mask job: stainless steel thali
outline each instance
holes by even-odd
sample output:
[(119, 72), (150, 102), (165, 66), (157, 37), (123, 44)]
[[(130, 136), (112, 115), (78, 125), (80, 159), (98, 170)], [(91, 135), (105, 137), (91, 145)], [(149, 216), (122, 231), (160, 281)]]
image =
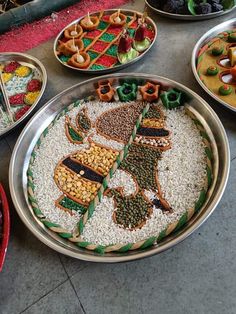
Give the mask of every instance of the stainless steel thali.
[(206, 86), (201, 80), (197, 72), (197, 59), (200, 48), (206, 44), (207, 42), (218, 34), (224, 31), (232, 29), (236, 29), (236, 18), (235, 18), (228, 21), (222, 23), (214, 27), (204, 34), (198, 41), (193, 49), (191, 62), (192, 68), (193, 73), (197, 81), (204, 90), (213, 98), (220, 103), (234, 112), (236, 112), (236, 107), (234, 107), (229, 104), (218, 97), (206, 87)]
[[(145, 56), (146, 53), (150, 50), (154, 43), (156, 39), (157, 35), (157, 29), (156, 25), (152, 19), (148, 17), (146, 18), (155, 31), (155, 35), (151, 44), (146, 50), (137, 57), (131, 61), (125, 64), (116, 65), (114, 66), (115, 67), (96, 70), (86, 69), (81, 69), (74, 67), (71, 66), (66, 63), (62, 62), (58, 56), (57, 52), (57, 48), (58, 42), (63, 35), (65, 29), (75, 24), (78, 24), (84, 17), (84, 16), (74, 21), (68, 25), (59, 33), (54, 42), (54, 54), (57, 60), (64, 66), (70, 69), (72, 69), (78, 71), (82, 73), (93, 74), (102, 74), (109, 73), (120, 70), (138, 61)], [(142, 13), (133, 10), (129, 10), (121, 9), (120, 12), (125, 14), (126, 15), (132, 15), (136, 14), (141, 17)], [(104, 11), (104, 14), (110, 14), (117, 12), (117, 9), (110, 9), (112, 10), (108, 10)], [(91, 12), (90, 15), (97, 15), (101, 12)]]
[(42, 83), (40, 94), (37, 99), (36, 101), (26, 113), (18, 120), (14, 122), (14, 123), (7, 127), (1, 132), (0, 131), (0, 136), (1, 138), (4, 134), (5, 135), (16, 127), (31, 115), (33, 111), (37, 105), (45, 90), (47, 81), (47, 74), (44, 65), (37, 59), (29, 55), (21, 53), (8, 52), (6, 53), (0, 53), (0, 64), (1, 62), (12, 61), (17, 61), (21, 63), (23, 65), (25, 65), (33, 69), (37, 69), (39, 72), (41, 77)]
[[(160, 253), (185, 239), (205, 221), (215, 209), (223, 194), (228, 178), (230, 163), (230, 155), (228, 142), (225, 131), (219, 119), (215, 113), (207, 103), (203, 99), (186, 87), (174, 81), (158, 76), (147, 74), (119, 74), (109, 75), (91, 79), (79, 84), (75, 85), (59, 94), (52, 99), (39, 110), (30, 120), (22, 132), (16, 144), (12, 155), (9, 172), (9, 179), (11, 195), (16, 209), (22, 220), (35, 236), (48, 246), (59, 252), (79, 259), (97, 262), (117, 262), (134, 260)], [(189, 96), (189, 107), (194, 113), (197, 118), (203, 125), (211, 140), (214, 159), (213, 165), (214, 181), (208, 193), (207, 202), (203, 207), (184, 227), (181, 231), (165, 238), (160, 244), (138, 251), (130, 251), (126, 253), (107, 253), (100, 255), (95, 252), (80, 248), (60, 237), (45, 227), (35, 216), (28, 202), (27, 191), (27, 178), (26, 173), (33, 148), (44, 129), (49, 125), (59, 112), (75, 100), (89, 96), (94, 93), (94, 85), (99, 80), (103, 80), (113, 78), (113, 85), (118, 85), (118, 80), (123, 78), (149, 80), (171, 86), (183, 91)]]
[(218, 17), (229, 13), (233, 11), (236, 7), (236, 5), (235, 5), (231, 8), (227, 10), (205, 14), (199, 15), (190, 15), (192, 14), (187, 15), (177, 14), (166, 12), (162, 10), (156, 8), (151, 5), (148, 0), (145, 0), (146, 5), (155, 12), (160, 15), (168, 18), (182, 20), (186, 20), (193, 21), (210, 19)]

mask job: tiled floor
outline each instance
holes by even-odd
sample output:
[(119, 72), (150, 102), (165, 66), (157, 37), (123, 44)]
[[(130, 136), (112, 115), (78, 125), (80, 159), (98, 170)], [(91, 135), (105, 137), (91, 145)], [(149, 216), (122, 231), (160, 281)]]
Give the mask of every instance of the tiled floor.
[[(5, 265), (0, 277), (0, 314), (39, 313), (76, 313), (99, 314), (153, 313), (174, 314), (178, 313), (199, 314), (236, 314), (236, 230), (235, 226), (236, 216), (236, 182), (236, 116), (211, 100), (197, 84), (192, 74), (190, 64), (192, 48), (200, 36), (211, 27), (234, 16), (233, 12), (231, 15), (207, 21), (190, 23), (165, 19), (151, 14), (157, 23), (159, 32), (157, 41), (153, 48), (142, 61), (127, 68), (122, 72), (138, 72), (158, 74), (181, 82), (191, 88), (207, 100), (216, 111), (225, 126), (229, 139), (231, 151), (231, 172), (227, 188), (221, 201), (214, 213), (202, 227), (185, 241), (168, 251), (157, 256), (134, 262), (114, 265), (89, 263), (63, 256), (45, 246), (28, 231), (11, 205), (11, 237)], [(48, 82), (46, 92), (39, 105), (41, 105), (62, 90), (72, 85), (88, 78), (88, 77), (60, 66), (54, 57), (52, 48), (53, 40), (27, 52), (43, 61), (47, 70)], [(8, 169), (11, 153), (20, 130), (17, 130), (0, 141), (0, 180), (4, 183), (9, 197), (8, 180)], [(144, 2), (137, 0), (125, 7), (142, 10)]]

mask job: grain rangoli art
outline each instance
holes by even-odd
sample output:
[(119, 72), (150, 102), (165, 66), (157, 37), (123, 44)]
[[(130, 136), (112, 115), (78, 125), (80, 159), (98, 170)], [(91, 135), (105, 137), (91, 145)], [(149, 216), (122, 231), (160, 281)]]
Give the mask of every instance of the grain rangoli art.
[(181, 227), (204, 203), (207, 191), (212, 179), (211, 161), (212, 157), (209, 139), (202, 126), (188, 108), (186, 95), (177, 89), (154, 82), (134, 79), (120, 80), (118, 88), (114, 86), (113, 78), (105, 81), (99, 81), (96, 90), (96, 95), (83, 100), (78, 100), (63, 111), (49, 126), (41, 136), (33, 152), (28, 172), (28, 186), (29, 200), (35, 213), (46, 226), (79, 246), (102, 253), (113, 251), (123, 252), (128, 250), (146, 247), (158, 242), (172, 231)]

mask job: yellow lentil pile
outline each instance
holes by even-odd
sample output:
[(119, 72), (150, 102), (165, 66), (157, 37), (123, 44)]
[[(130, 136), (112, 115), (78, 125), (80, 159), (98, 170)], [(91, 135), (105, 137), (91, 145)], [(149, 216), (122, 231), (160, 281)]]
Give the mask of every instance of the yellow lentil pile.
[(94, 199), (101, 184), (96, 182), (92, 182), (81, 177), (81, 175), (77, 174), (73, 174), (63, 166), (60, 165), (56, 168), (55, 173), (55, 180), (58, 184), (61, 189), (70, 196), (77, 199), (80, 202), (87, 204), (92, 200)]
[(29, 67), (25, 66), (20, 66), (15, 70), (15, 74), (20, 77), (25, 77), (29, 75), (31, 73), (31, 69)]
[(76, 153), (73, 157), (74, 158), (83, 164), (90, 167), (96, 171), (97, 171), (103, 175), (107, 175), (109, 171), (116, 159), (119, 153), (107, 148), (101, 147), (93, 143), (91, 143), (91, 145), (89, 149), (85, 151)]
[(151, 119), (144, 119), (142, 123), (142, 126), (145, 127), (150, 127), (163, 128), (164, 126), (164, 122), (163, 120)]

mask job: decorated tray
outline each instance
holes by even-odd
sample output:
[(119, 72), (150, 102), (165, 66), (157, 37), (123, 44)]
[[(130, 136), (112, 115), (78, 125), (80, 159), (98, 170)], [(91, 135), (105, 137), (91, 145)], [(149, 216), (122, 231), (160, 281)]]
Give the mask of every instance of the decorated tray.
[(10, 223), (9, 208), (8, 203), (5, 192), (2, 185), (0, 183), (0, 272), (1, 272), (4, 262), (8, 244), (10, 227)]
[(46, 70), (40, 61), (33, 57), (25, 54), (17, 53), (1, 53), (0, 56), (0, 137), (8, 132), (21, 123), (34, 109), (41, 97), (45, 89), (47, 79)]
[(109, 10), (91, 13), (73, 22), (64, 28), (57, 37), (54, 44), (54, 52), (56, 57), (59, 62), (69, 68), (91, 74), (112, 72), (127, 66), (137, 61), (144, 56), (152, 46), (155, 41), (157, 33), (157, 29), (155, 23), (144, 13), (129, 10), (117, 9), (115, 10)]
[(236, 7), (235, 0), (218, 0), (214, 1), (210, 0), (206, 1), (182, 0), (181, 1), (177, 0), (145, 0), (146, 5), (151, 9), (157, 13), (163, 16), (174, 19), (187, 20), (201, 20), (214, 18), (232, 12)]
[[(90, 80), (75, 86), (54, 98), (33, 117), (22, 133), (14, 150), (10, 167), (10, 185), (12, 197), (18, 212), (25, 223), (43, 242), (63, 253), (79, 258), (96, 261), (118, 261), (139, 258), (159, 252), (177, 243), (189, 234), (206, 219), (216, 206), (223, 192), (227, 180), (229, 168), (229, 155), (227, 139), (223, 128), (218, 118), (205, 102), (195, 94), (180, 84), (161, 77), (146, 75), (119, 74)], [(216, 179), (219, 175), (223, 178), (219, 183)], [(22, 146), (29, 147), (22, 152)], [(17, 171), (22, 172), (20, 176), (16, 176)], [(21, 183), (15, 184), (20, 179)]]
[(236, 19), (232, 19), (213, 28), (200, 38), (194, 48), (192, 55), (192, 69), (196, 79), (208, 94), (225, 106), (235, 112), (236, 112)]

